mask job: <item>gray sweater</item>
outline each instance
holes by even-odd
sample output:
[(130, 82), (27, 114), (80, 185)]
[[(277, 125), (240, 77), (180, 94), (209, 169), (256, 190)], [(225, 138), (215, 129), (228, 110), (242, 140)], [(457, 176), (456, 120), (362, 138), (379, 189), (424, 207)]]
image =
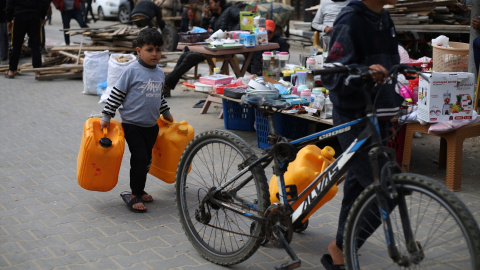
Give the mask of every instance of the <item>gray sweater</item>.
[(162, 92), (165, 82), (165, 76), (163, 71), (157, 66), (154, 68), (149, 68), (142, 65), (137, 61), (126, 68), (123, 72), (113, 88), (112, 92), (107, 100), (107, 104), (102, 112), (104, 117), (101, 119), (109, 123), (111, 118), (115, 116), (115, 112), (119, 107), (119, 112), (123, 123), (133, 124), (144, 127), (151, 127), (155, 125), (161, 114), (168, 116), (170, 115), (169, 108)]
[(312, 28), (318, 31), (323, 35), (325, 34), (324, 31), (327, 26), (332, 27), (335, 20), (338, 14), (344, 6), (345, 7), (350, 1), (338, 2), (334, 2), (331, 0), (322, 0), (319, 8), (312, 22)]

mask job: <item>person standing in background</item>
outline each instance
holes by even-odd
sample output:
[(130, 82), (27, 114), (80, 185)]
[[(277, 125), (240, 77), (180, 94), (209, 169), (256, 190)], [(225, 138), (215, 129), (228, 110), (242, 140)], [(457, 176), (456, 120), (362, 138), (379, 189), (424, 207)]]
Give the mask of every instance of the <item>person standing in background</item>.
[(97, 19), (95, 17), (93, 13), (92, 4), (92, 0), (86, 0), (86, 7), (84, 15), (84, 21), (89, 24), (88, 15), (90, 13), (92, 18), (94, 22), (95, 23)]
[(349, 2), (348, 0), (322, 0), (319, 8), (313, 20), (311, 25), (312, 29), (320, 32), (321, 36), (328, 35), (332, 32), (333, 28), (333, 24), (338, 14)]
[(6, 22), (6, 0), (0, 0), (0, 61), (4, 61), (7, 60), (8, 54), (8, 34)]
[[(77, 21), (81, 28), (88, 28), (88, 26), (83, 19), (81, 7), (83, 0), (53, 0), (54, 6), (61, 12), (63, 27), (65, 29), (70, 29), (70, 23), (71, 19), (75, 19)], [(70, 45), (70, 35), (65, 32), (64, 33), (65, 45)]]
[(4, 73), (5, 77), (8, 78), (13, 79), (17, 72), (19, 59), (25, 36), (27, 33), (29, 37), (29, 45), (32, 56), (32, 64), (34, 68), (38, 68), (42, 66), (42, 61), (40, 52), (41, 36), (41, 28), (44, 23), (50, 0), (24, 0), (20, 1), (16, 0), (7, 0), (6, 5), (6, 13), (7, 29), (12, 32), (12, 49), (10, 53), (9, 70)]

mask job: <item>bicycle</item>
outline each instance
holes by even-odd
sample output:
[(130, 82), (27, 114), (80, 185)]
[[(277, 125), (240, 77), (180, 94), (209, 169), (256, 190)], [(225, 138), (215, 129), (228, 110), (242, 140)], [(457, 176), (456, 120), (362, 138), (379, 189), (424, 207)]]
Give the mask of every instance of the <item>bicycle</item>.
[[(186, 148), (181, 157), (176, 174), (176, 204), (181, 223), (190, 242), (203, 257), (216, 264), (225, 265), (237, 264), (247, 259), (267, 240), (275, 247), (283, 247), (292, 259), (275, 269), (292, 269), (300, 267), (301, 263), (289, 244), (294, 230), (303, 231), (307, 226), (302, 221), (329, 190), (341, 180), (350, 164), (361, 151), (368, 151), (374, 177), (372, 184), (364, 190), (356, 200), (348, 216), (344, 238), (344, 256), (346, 269), (399, 268), (415, 268), (480, 269), (480, 232), (473, 216), (456, 195), (434, 180), (418, 174), (403, 173), (396, 161), (395, 151), (383, 145), (378, 130), (377, 116), (370, 101), (365, 116), (353, 121), (291, 141), (276, 134), (273, 116), (274, 110), (287, 108), (288, 104), (263, 98), (249, 98), (249, 104), (268, 116), (270, 131), (268, 138), (272, 145), (260, 157), (237, 135), (225, 130), (211, 130), (197, 135)], [(334, 162), (315, 178), (307, 188), (299, 194), (291, 189), (287, 192), (283, 176), (289, 163), (295, 159), (297, 149), (338, 135), (360, 127), (363, 133)], [(315, 72), (322, 74), (340, 72), (348, 73), (346, 84), (353, 78), (371, 79), (371, 73), (367, 66), (336, 66)], [(279, 203), (270, 204), (270, 195), (264, 169), (273, 161), (273, 171), (277, 178)], [(396, 78), (397, 73), (416, 73), (414, 68), (398, 64), (389, 73), (389, 78)], [(291, 206), (307, 193), (305, 200), (294, 211)], [(386, 156), (388, 160), (381, 169), (377, 160)], [(380, 257), (388, 260), (379, 262)]]

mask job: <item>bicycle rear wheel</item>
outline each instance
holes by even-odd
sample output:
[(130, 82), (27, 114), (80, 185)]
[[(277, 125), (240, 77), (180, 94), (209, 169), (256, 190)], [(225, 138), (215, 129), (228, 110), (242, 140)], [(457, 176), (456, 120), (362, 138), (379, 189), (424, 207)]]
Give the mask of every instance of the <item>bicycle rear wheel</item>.
[[(358, 198), (353, 205), (347, 220), (344, 239), (345, 266), (350, 269), (480, 269), (480, 235), (478, 225), (469, 211), (460, 199), (442, 185), (425, 176), (413, 174), (398, 174), (393, 176), (393, 180), (398, 191), (405, 199), (414, 239), (417, 241), (417, 246), (423, 250), (424, 259), (412, 258), (406, 248), (406, 243), (398, 206), (392, 207), (390, 215), (395, 243), (400, 254), (410, 265), (400, 266), (391, 259), (388, 253), (385, 232), (380, 221), (380, 213), (375, 192), (373, 185), (367, 188)], [(394, 202), (390, 200), (389, 205), (394, 206)]]
[[(176, 175), (176, 196), (177, 208), (182, 226), (188, 238), (197, 251), (206, 259), (219, 265), (230, 265), (239, 263), (250, 257), (259, 247), (264, 240), (264, 222), (254, 221), (246, 216), (218, 206), (205, 199), (208, 192), (214, 188), (219, 187), (239, 172), (239, 165), (243, 163), (248, 159), (255, 160), (256, 157), (254, 153), (243, 140), (234, 134), (223, 130), (211, 130), (203, 133), (195, 137), (185, 150), (180, 160)], [(221, 199), (237, 206), (241, 206), (245, 210), (256, 211), (263, 214), (270, 203), (266, 176), (262, 166), (256, 166), (226, 188), (222, 194)], [(205, 210), (202, 218), (199, 214), (202, 204)], [(231, 191), (237, 189), (235, 193)]]

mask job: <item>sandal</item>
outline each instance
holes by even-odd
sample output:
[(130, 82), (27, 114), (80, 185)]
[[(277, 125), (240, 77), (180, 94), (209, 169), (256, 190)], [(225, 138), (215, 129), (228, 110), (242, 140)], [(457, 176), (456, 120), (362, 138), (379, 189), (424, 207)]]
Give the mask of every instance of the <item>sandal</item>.
[(8, 74), (8, 69), (7, 72), (6, 70), (4, 74), (5, 78), (12, 79), (16, 76), (14, 74), (13, 76)]
[(330, 254), (324, 254), (322, 258), (321, 257), (321, 262), (324, 267), (328, 270), (342, 270), (346, 269), (345, 266), (346, 265), (341, 265), (333, 264), (333, 260)]
[(120, 195), (131, 211), (138, 213), (144, 213), (148, 210), (147, 209), (143, 210), (135, 209), (133, 206), (138, 203), (144, 203), (141, 197), (136, 197), (132, 199), (131, 198), (132, 194), (130, 192), (126, 191), (124, 193), (123, 191)]

